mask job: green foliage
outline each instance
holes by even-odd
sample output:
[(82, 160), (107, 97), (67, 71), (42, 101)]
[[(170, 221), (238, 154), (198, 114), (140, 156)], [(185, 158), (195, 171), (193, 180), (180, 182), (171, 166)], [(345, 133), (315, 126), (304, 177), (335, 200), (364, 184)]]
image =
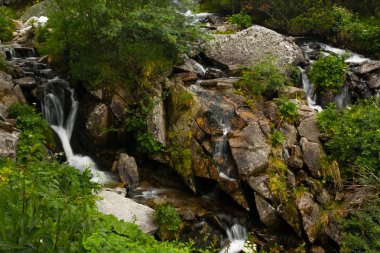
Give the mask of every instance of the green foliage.
[(186, 52), (194, 41), (201, 40), (202, 36), (196, 26), (191, 25), (186, 22), (186, 17), (179, 12), (176, 6), (169, 0), (137, 1), (67, 0), (53, 0), (48, 13), (49, 19), (47, 27), (52, 29), (47, 41), (41, 45), (44, 51), (66, 61), (69, 65), (73, 78), (85, 81), (89, 88), (108, 86), (115, 84), (128, 85), (140, 85), (148, 80), (152, 80), (163, 73), (171, 69), (172, 65), (176, 62), (179, 55)]
[(296, 119), (298, 115), (298, 105), (286, 98), (281, 98), (277, 100), (276, 99), (277, 109), (277, 113), (281, 120), (285, 120), (290, 123), (294, 122)]
[(136, 140), (137, 148), (138, 151), (144, 154), (155, 154), (163, 151), (162, 145), (155, 140), (153, 136), (148, 130), (147, 121), (147, 117), (152, 113), (151, 109), (153, 108), (153, 103), (155, 102), (150, 102), (148, 106), (146, 106), (142, 103), (138, 103), (135, 108), (130, 110), (126, 112), (125, 128), (126, 132), (134, 133), (133, 134)]
[(325, 57), (321, 54), (318, 59), (312, 66), (311, 70), (309, 71), (309, 75), (311, 80), (322, 92), (326, 92), (330, 90), (335, 93), (339, 92), (339, 89), (344, 85), (346, 78), (346, 64), (343, 58), (339, 56), (331, 55)]
[(281, 73), (279, 67), (275, 66), (273, 57), (270, 57), (263, 60), (256, 65), (252, 66), (249, 70), (243, 72), (242, 79), (236, 84), (236, 88), (243, 90), (247, 94), (251, 94), (259, 96), (267, 91), (272, 92), (277, 90), (284, 86), (286, 82), (285, 76)]
[[(82, 172), (70, 166), (53, 161), (44, 160), (45, 149), (43, 145), (45, 141), (42, 131), (47, 129), (47, 123), (29, 106), (16, 104), (12, 107), (10, 115), (17, 116), (17, 125), (22, 131), (19, 142), (16, 162), (8, 159), (0, 159), (0, 222), (0, 252), (124, 252), (178, 252), (189, 253), (194, 251), (192, 246), (176, 243), (159, 243), (152, 236), (144, 234), (136, 225), (118, 220), (114, 217), (101, 214), (96, 211), (95, 201), (97, 197), (93, 193), (100, 189), (98, 185), (91, 182), (92, 175), (89, 170)], [(177, 216), (169, 211), (159, 216), (164, 225), (165, 221), (164, 215), (169, 214), (175, 223)], [(166, 228), (173, 232), (173, 224)], [(27, 144), (33, 146), (31, 150), (26, 149)]]
[(4, 6), (0, 6), (0, 40), (5, 41), (7, 41), (12, 39), (12, 33), (14, 29), (14, 25), (11, 19), (13, 15), (10, 10), (6, 7)]
[(366, 101), (357, 105), (337, 111), (332, 104), (318, 116), (318, 121), (322, 131), (323, 131), (330, 136), (330, 138), (326, 145), (330, 151), (332, 157), (342, 164), (354, 164), (358, 166), (367, 168), (378, 176), (380, 175), (380, 144), (380, 134), (379, 130), (380, 122), (380, 110), (374, 102)]
[(380, 252), (380, 202), (377, 196), (377, 198), (368, 202), (362, 209), (357, 211), (351, 215), (343, 222), (344, 230), (343, 240), (341, 252), (345, 253), (354, 252), (366, 252), (371, 253)]
[(284, 141), (284, 137), (280, 130), (274, 130), (271, 135), (270, 138), (270, 142), (273, 146), (277, 146), (282, 145)]
[(17, 119), (16, 127), (22, 131), (20, 138), (17, 145), (17, 160), (20, 162), (25, 163), (33, 161), (39, 161), (45, 158), (47, 151), (45, 146), (48, 138), (53, 138), (49, 127), (46, 121), (42, 118), (40, 114), (37, 114), (34, 108), (30, 106), (23, 104), (17, 104), (12, 105), (10, 109), (9, 117), (13, 117)]
[(163, 204), (165, 205), (160, 205), (154, 213), (153, 216), (154, 220), (155, 220), (159, 227), (158, 236), (163, 240), (178, 239), (178, 238), (183, 227), (183, 224), (181, 220), (178, 212), (174, 207), (169, 204)]
[(194, 249), (186, 245), (179, 243), (157, 242), (153, 236), (144, 234), (135, 224), (127, 223), (120, 221), (112, 215), (104, 215), (98, 214), (99, 217), (96, 220), (93, 225), (93, 231), (83, 241), (85, 252), (91, 252), (95, 253), (98, 252), (121, 253), (133, 252), (134, 253), (140, 252), (153, 253), (161, 252), (182, 253), (188, 253), (193, 252)]
[(314, 6), (306, 11), (306, 12), (299, 15), (295, 17), (290, 20), (290, 27), (289, 31), (294, 35), (317, 34), (315, 35), (328, 34), (333, 33), (337, 26), (338, 20), (337, 16), (331, 10), (331, 6), (324, 7), (318, 6)]
[(0, 56), (0, 71), (5, 71), (7, 70), (7, 66), (5, 58), (1, 55)]
[(350, 19), (348, 19), (344, 22), (341, 25), (338, 29), (338, 34), (334, 37), (335, 41), (351, 48), (358, 51), (370, 54), (376, 57), (380, 56), (379, 52), (380, 50), (380, 24), (378, 23), (372, 24), (371, 20), (362, 20), (357, 17), (353, 17)]
[(89, 210), (94, 210), (94, 204), (92, 191), (96, 186), (90, 182), (91, 176), (88, 171), (83, 173), (76, 169), (63, 164), (34, 161), (24, 165), (4, 161), (0, 162), (1, 172), (9, 168), (12, 172), (8, 176), (8, 183), (0, 185), (0, 200), (2, 204), (0, 208), (0, 252), (26, 251), (43, 252), (60, 252), (79, 251), (82, 238), (85, 231), (91, 228), (90, 224), (87, 222), (90, 214)]
[(252, 25), (252, 21), (251, 16), (243, 12), (239, 12), (241, 13), (231, 15), (227, 17), (227, 21), (232, 24), (235, 24), (239, 27), (237, 28), (244, 29), (249, 27)]

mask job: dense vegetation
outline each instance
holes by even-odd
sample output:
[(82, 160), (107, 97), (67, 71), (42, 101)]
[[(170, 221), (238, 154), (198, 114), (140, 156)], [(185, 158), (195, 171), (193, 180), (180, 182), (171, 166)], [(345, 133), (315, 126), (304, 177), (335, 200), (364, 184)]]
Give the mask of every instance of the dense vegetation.
[(325, 57), (321, 54), (312, 66), (311, 70), (309, 72), (310, 79), (317, 87), (319, 91), (323, 92), (332, 91), (335, 93), (339, 93), (340, 89), (344, 85), (346, 78), (346, 64), (343, 58), (339, 57), (340, 56), (329, 55)]
[(13, 15), (9, 8), (8, 8), (1, 6), (0, 7), (0, 41), (7, 41), (12, 39), (12, 34), (14, 27), (14, 25), (11, 19), (13, 16)]
[[(60, 0), (52, 0), (48, 12), (49, 20), (47, 25), (40, 33), (46, 34), (45, 39), (41, 38), (39, 47), (45, 52), (54, 56), (68, 65), (73, 78), (84, 82), (90, 89), (113, 85), (123, 85), (136, 86), (135, 89), (144, 90), (148, 88), (150, 82), (166, 71), (170, 71), (173, 64), (177, 61), (180, 54), (186, 52), (193, 42), (201, 38), (196, 27), (188, 24), (184, 15), (180, 13), (178, 7), (169, 0), (138, 1)], [(51, 29), (51, 33), (46, 33), (46, 29)]]
[[(152, 236), (144, 234), (136, 225), (120, 221), (114, 217), (101, 214), (96, 211), (95, 202), (96, 198), (93, 192), (99, 189), (98, 185), (91, 182), (91, 175), (88, 170), (83, 172), (67, 165), (56, 162), (53, 157), (49, 157), (45, 145), (48, 139), (46, 135), (47, 124), (30, 106), (16, 105), (11, 109), (11, 115), (17, 118), (17, 127), (23, 130), (17, 148), (17, 161), (0, 159), (0, 231), (0, 252), (189, 252), (194, 251), (191, 247), (176, 243), (158, 243)], [(162, 212), (167, 217), (166, 222), (171, 220), (172, 213)], [(162, 217), (161, 213), (156, 217)]]
[(326, 144), (330, 153), (330, 158), (338, 161), (341, 166), (341, 171), (350, 190), (360, 195), (364, 201), (363, 205), (356, 207), (357, 211), (353, 213), (343, 221), (344, 231), (343, 252), (379, 252), (380, 248), (379, 240), (380, 214), (379, 210), (380, 205), (378, 200), (380, 191), (380, 134), (379, 130), (380, 122), (380, 108), (372, 101), (364, 101), (357, 105), (337, 111), (333, 105), (328, 108), (321, 113), (318, 118), (321, 129), (330, 137)]
[(282, 32), (294, 35), (315, 35), (327, 38), (332, 42), (341, 44), (351, 49), (379, 57), (380, 45), (380, 2), (376, 0), (361, 1), (359, 4), (354, 1), (346, 0), (335, 1), (329, 0), (290, 0), (286, 1), (276, 0), (249, 0), (245, 1), (235, 0), (226, 0), (222, 1), (214, 0), (206, 0), (202, 2), (202, 9), (213, 12), (234, 13), (244, 12), (250, 15), (255, 23), (261, 24)]

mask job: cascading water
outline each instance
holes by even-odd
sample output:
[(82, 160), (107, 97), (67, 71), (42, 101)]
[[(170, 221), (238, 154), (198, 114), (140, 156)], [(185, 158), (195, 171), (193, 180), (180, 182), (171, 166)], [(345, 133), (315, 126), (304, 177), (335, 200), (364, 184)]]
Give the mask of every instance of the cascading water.
[(307, 95), (307, 101), (309, 106), (319, 112), (323, 111), (322, 110), (321, 106), (317, 105), (316, 98), (316, 94), (314, 86), (312, 85), (306, 72), (304, 69), (300, 68), (302, 81), (302, 85), (303, 89)]
[(238, 253), (242, 251), (245, 247), (245, 246), (247, 239), (247, 234), (246, 229), (242, 226), (238, 224), (236, 224), (226, 231), (230, 244), (221, 250), (219, 253)]
[(86, 169), (90, 169), (93, 176), (93, 181), (103, 184), (114, 182), (113, 177), (97, 169), (95, 162), (89, 157), (74, 154), (73, 150), (70, 144), (70, 139), (71, 139), (77, 112), (78, 108), (78, 102), (75, 98), (75, 94), (74, 89), (70, 88), (69, 83), (61, 79), (56, 78), (56, 79), (51, 80), (46, 84), (46, 88), (44, 92), (44, 97), (42, 106), (42, 110), (44, 117), (48, 122), (51, 127), (57, 134), (61, 141), (66, 157), (68, 163), (74, 167), (82, 171)]

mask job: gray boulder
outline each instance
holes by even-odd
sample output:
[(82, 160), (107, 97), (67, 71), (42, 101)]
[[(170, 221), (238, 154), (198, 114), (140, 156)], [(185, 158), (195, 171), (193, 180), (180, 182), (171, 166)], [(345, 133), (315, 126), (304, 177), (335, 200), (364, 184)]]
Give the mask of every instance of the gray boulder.
[(267, 175), (262, 175), (264, 176), (255, 177), (251, 177), (248, 181), (248, 183), (252, 189), (263, 197), (267, 199), (271, 199), (272, 197), (271, 192), (269, 188), (269, 176)]
[(16, 102), (25, 103), (26, 101), (21, 89), (18, 85), (14, 85), (12, 81), (12, 77), (6, 73), (0, 72), (0, 98), (1, 112), (4, 117), (8, 117), (8, 111), (10, 106)]
[(319, 138), (321, 134), (318, 126), (317, 123), (316, 117), (311, 117), (306, 119), (301, 122), (299, 128), (298, 126), (298, 131), (301, 137), (305, 137), (307, 140), (312, 142), (319, 143)]
[(258, 123), (254, 122), (249, 125), (243, 129), (235, 132), (229, 136), (229, 142), (232, 154), (235, 161), (241, 178), (247, 178), (253, 175), (263, 169), (268, 165), (268, 161), (270, 152), (270, 147), (265, 136), (262, 132), (260, 127)]
[(283, 222), (280, 217), (277, 213), (276, 209), (269, 204), (266, 200), (257, 194), (255, 194), (255, 201), (256, 205), (259, 215), (259, 217), (262, 223), (271, 228), (280, 228)]
[(4, 129), (0, 128), (0, 157), (5, 157), (13, 159), (17, 158), (16, 157), (16, 152), (17, 142), (19, 138), (19, 132), (16, 131), (10, 132)]
[(303, 192), (305, 193), (300, 193), (299, 197), (296, 199), (296, 203), (299, 210), (301, 214), (302, 219), (303, 227), (307, 235), (310, 242), (312, 243), (317, 240), (322, 231), (320, 228), (324, 225), (320, 219), (321, 212), (320, 208), (317, 203), (314, 202), (312, 194), (308, 192)]
[(98, 193), (98, 196), (102, 197), (102, 200), (98, 200), (96, 204), (99, 212), (113, 215), (119, 219), (128, 222), (134, 223), (139, 226), (142, 231), (146, 233), (151, 234), (155, 233), (158, 229), (158, 227), (155, 223), (152, 217), (154, 212), (154, 210), (149, 207), (140, 204), (130, 199), (126, 198), (122, 191), (119, 193), (114, 190), (110, 189), (104, 189)]
[(325, 154), (322, 146), (320, 143), (308, 142), (306, 138), (302, 138), (300, 142), (302, 148), (303, 154), (303, 158), (304, 162), (308, 167), (311, 174), (314, 178), (320, 178), (322, 174), (321, 173), (321, 168), (320, 164), (322, 157), (326, 155)]
[(303, 55), (299, 47), (292, 41), (288, 38), (274, 31), (258, 25), (255, 25), (251, 27), (235, 34), (225, 35), (216, 34), (214, 38), (205, 45), (205, 55), (209, 58), (228, 67), (231, 70), (236, 70), (256, 64), (264, 57), (272, 54), (276, 59), (276, 63), (280, 66), (287, 64), (296, 64), (303, 59)]
[(114, 169), (118, 170), (119, 176), (120, 178), (123, 183), (127, 184), (129, 188), (133, 189), (139, 186), (139, 177), (138, 168), (136, 162), (134, 158), (129, 156), (125, 153), (121, 153)]

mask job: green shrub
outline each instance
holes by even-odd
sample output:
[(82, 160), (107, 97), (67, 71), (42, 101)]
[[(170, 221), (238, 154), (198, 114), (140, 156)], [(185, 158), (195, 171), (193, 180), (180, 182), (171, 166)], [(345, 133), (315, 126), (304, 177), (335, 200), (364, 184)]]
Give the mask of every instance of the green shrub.
[(345, 108), (337, 112), (332, 104), (321, 113), (318, 116), (318, 121), (322, 131), (330, 136), (330, 140), (325, 144), (331, 153), (332, 158), (337, 160), (342, 164), (354, 164), (360, 167), (365, 167), (377, 175), (380, 176), (380, 165), (379, 161), (380, 147), (380, 134), (379, 130), (380, 122), (380, 110), (374, 102), (366, 101), (356, 105), (354, 105), (349, 108)]
[(251, 16), (243, 12), (239, 12), (241, 13), (231, 15), (227, 17), (227, 21), (232, 24), (235, 24), (239, 27), (237, 28), (244, 29), (249, 27), (252, 25), (252, 21)]
[(183, 224), (180, 218), (178, 211), (172, 206), (168, 204), (163, 204), (165, 205), (160, 205), (154, 213), (153, 216), (154, 220), (158, 223), (159, 229), (158, 234), (162, 240), (167, 240), (176, 239), (178, 238), (183, 227)]
[(334, 93), (338, 93), (340, 89), (344, 84), (346, 79), (346, 64), (343, 58), (339, 56), (331, 55), (325, 57), (321, 54), (312, 66), (311, 70), (309, 71), (309, 75), (311, 80), (317, 87), (317, 88), (323, 92), (326, 92), (330, 90), (334, 92)]
[(52, 0), (47, 13), (48, 18), (47, 27), (51, 31), (41, 49), (45, 53), (51, 54), (59, 59), (64, 60), (62, 64), (68, 65), (73, 78), (84, 82), (88, 89), (94, 89), (115, 84), (134, 86), (143, 86), (147, 80), (156, 80), (158, 76), (169, 71), (179, 58), (182, 53), (186, 53), (194, 43), (204, 38), (198, 27), (190, 24), (185, 17), (170, 0), (132, 1), (114, 1), (92, 0), (75, 1), (67, 0)]
[(380, 57), (380, 24), (372, 24), (367, 21), (361, 20), (356, 17), (349, 22), (344, 23), (339, 27), (338, 32), (335, 38), (337, 42), (349, 47), (354, 50), (362, 52), (373, 55), (375, 57)]
[(258, 64), (253, 66), (248, 70), (243, 72), (242, 79), (236, 84), (236, 88), (242, 89), (246, 94), (261, 95), (266, 91), (271, 92), (276, 91), (285, 85), (286, 81), (286, 77), (281, 73), (279, 68), (274, 64), (274, 57), (270, 57), (263, 60)]
[(294, 122), (296, 119), (298, 115), (298, 105), (288, 99), (284, 98), (279, 98), (281, 99), (276, 100), (277, 108), (278, 106), (277, 113), (280, 118), (282, 122), (282, 120), (284, 120), (290, 123)]
[(280, 130), (274, 130), (271, 135), (270, 138), (270, 142), (273, 146), (277, 146), (282, 145), (284, 141), (284, 137)]
[(0, 40), (7, 41), (12, 39), (12, 33), (14, 29), (14, 25), (11, 19), (12, 15), (13, 16), (11, 12), (7, 7), (1, 6), (0, 7)]
[(325, 34), (329, 34), (333, 32), (336, 27), (338, 22), (337, 18), (332, 11), (330, 7), (325, 7), (325, 8), (318, 6), (319, 7), (314, 7), (308, 10), (304, 13), (290, 20), (290, 32), (295, 35), (299, 35), (314, 34), (318, 35)]
[(7, 69), (7, 64), (5, 59), (1, 54), (0, 57), (0, 71), (6, 71)]
[(48, 139), (53, 139), (52, 134), (47, 122), (43, 119), (41, 115), (37, 113), (34, 108), (25, 104), (14, 104), (10, 107), (9, 116), (17, 119), (16, 127), (22, 131), (17, 145), (17, 160), (20, 162), (25, 163), (33, 161), (39, 161), (45, 158), (47, 153), (46, 147)]
[(378, 197), (376, 199), (372, 200), (365, 204), (363, 208), (355, 212), (343, 221), (343, 225), (344, 229), (342, 246), (341, 251), (342, 253), (357, 252), (366, 252), (371, 253), (380, 252), (380, 203)]

